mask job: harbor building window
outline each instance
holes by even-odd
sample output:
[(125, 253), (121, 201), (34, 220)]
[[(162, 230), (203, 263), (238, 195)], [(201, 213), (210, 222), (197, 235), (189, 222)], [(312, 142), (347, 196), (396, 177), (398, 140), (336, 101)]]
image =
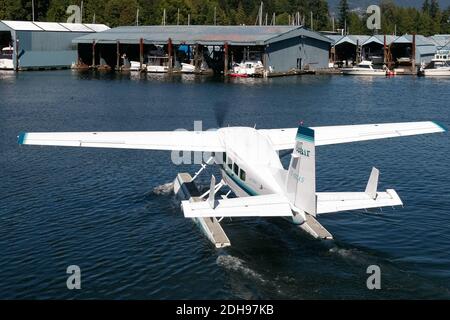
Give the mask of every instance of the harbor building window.
[(246, 179), (246, 173), (245, 171), (241, 169), (240, 172), (240, 179), (243, 181), (247, 180)]
[(238, 177), (239, 173), (239, 167), (235, 162), (234, 167), (234, 171), (233, 169), (234, 172)]

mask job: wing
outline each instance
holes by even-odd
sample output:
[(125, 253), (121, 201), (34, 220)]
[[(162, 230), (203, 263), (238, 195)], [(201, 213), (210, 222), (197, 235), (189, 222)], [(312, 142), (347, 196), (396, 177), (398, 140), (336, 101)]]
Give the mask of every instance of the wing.
[(116, 148), (137, 149), (166, 150), (195, 151), (199, 151), (220, 152), (225, 151), (217, 131), (156, 131), (154, 132), (94, 132), (28, 133), (23, 133), (19, 135), (18, 140), (19, 144), (34, 145), (48, 145), (61, 146), (84, 147)]
[[(317, 146), (369, 140), (397, 137), (422, 134), (445, 132), (446, 130), (443, 126), (431, 121), (426, 121), (422, 122), (389, 123), (381, 124), (350, 125), (340, 126), (311, 127), (315, 133), (315, 145)], [(296, 128), (289, 128), (287, 129), (263, 129), (258, 131), (268, 137), (276, 150), (282, 150), (293, 149), (297, 130)]]
[(331, 213), (336, 212), (353, 210), (375, 208), (399, 206), (403, 204), (397, 193), (392, 189), (387, 189), (386, 192), (377, 192), (375, 198), (373, 198), (365, 192), (336, 192), (316, 193), (317, 197), (317, 214)]
[(189, 202), (191, 201), (182, 201), (182, 206), (185, 218), (204, 217), (275, 217), (292, 216), (292, 212), (288, 201), (284, 196), (274, 194), (272, 195), (267, 195), (246, 197), (229, 199), (216, 200), (213, 206), (207, 201)]

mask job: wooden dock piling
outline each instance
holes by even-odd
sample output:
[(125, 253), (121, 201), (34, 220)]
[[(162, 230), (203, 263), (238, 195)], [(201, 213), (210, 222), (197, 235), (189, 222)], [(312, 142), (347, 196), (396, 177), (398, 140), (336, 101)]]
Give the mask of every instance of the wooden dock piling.
[(144, 53), (144, 45), (143, 38), (140, 38), (139, 47), (140, 63), (140, 69), (141, 71), (143, 67)]
[(92, 43), (92, 63), (91, 67), (94, 68), (95, 66), (95, 45), (96, 47), (95, 39)]
[(120, 42), (118, 41), (116, 41), (116, 70), (119, 71), (120, 69)]
[(224, 45), (224, 75), (227, 75), (228, 73), (228, 64), (229, 58), (228, 60), (229, 49), (228, 42), (225, 42)]

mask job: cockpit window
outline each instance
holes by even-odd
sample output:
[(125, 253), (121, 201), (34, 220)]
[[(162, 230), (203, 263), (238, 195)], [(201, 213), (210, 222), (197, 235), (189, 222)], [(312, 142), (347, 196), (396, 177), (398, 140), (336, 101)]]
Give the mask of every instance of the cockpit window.
[(227, 155), (225, 151), (223, 154), (223, 158), (222, 161), (223, 159), (223, 164), (226, 164)]
[(245, 171), (241, 169), (240, 172), (240, 179), (243, 181), (247, 180), (246, 179), (246, 173)]
[(239, 173), (239, 167), (235, 162), (233, 170), (236, 175), (240, 174)]

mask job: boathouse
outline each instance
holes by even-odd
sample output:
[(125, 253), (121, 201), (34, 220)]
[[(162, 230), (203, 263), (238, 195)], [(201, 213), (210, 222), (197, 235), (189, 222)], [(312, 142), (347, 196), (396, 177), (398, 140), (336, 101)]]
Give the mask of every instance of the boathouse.
[(216, 73), (227, 73), (232, 67), (234, 63), (239, 63), (243, 61), (261, 61), (267, 73), (274, 75), (294, 73), (303, 70), (314, 70), (328, 67), (331, 40), (320, 34), (299, 26), (191, 26), (125, 26), (114, 28), (98, 33), (85, 35), (74, 39), (73, 43), (78, 45), (78, 56), (83, 63), (95, 66), (104, 63), (113, 68), (120, 69), (126, 61), (123, 57), (127, 57), (128, 61), (138, 61), (142, 65), (157, 57), (165, 58), (170, 71), (175, 70), (183, 62), (193, 64), (198, 71), (203, 64)]
[(84, 35), (91, 34), (109, 29), (106, 25), (98, 24), (65, 23), (45, 22), (17, 21), (12, 21), (0, 20), (0, 48), (13, 47), (13, 52), (11, 56), (15, 70), (44, 69), (69, 68), (77, 59), (77, 51), (72, 42), (73, 39)]
[(385, 64), (390, 67), (403, 67), (412, 68), (413, 65), (418, 66), (422, 63), (427, 63), (432, 59), (437, 50), (437, 46), (432, 40), (421, 35), (407, 35), (400, 36), (386, 35), (375, 35), (371, 36), (363, 35), (326, 36), (333, 41), (331, 48), (331, 62), (340, 67), (346, 65), (351, 65), (363, 60), (369, 60), (376, 64), (381, 65)]

